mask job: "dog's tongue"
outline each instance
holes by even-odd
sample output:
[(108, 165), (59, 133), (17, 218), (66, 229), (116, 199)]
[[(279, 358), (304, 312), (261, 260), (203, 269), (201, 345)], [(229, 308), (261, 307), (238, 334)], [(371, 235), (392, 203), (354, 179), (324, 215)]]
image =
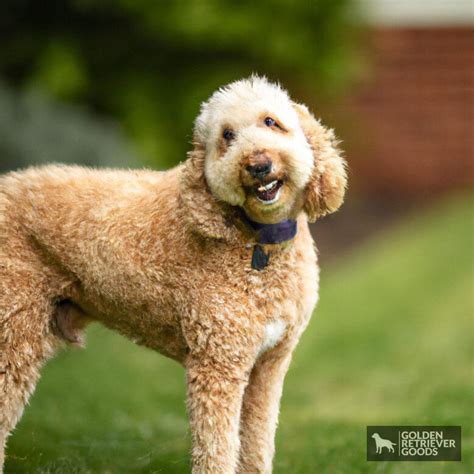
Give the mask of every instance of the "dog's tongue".
[(265, 201), (269, 201), (275, 198), (277, 191), (276, 189), (272, 190), (264, 191), (262, 192), (258, 191), (257, 194), (260, 199)]

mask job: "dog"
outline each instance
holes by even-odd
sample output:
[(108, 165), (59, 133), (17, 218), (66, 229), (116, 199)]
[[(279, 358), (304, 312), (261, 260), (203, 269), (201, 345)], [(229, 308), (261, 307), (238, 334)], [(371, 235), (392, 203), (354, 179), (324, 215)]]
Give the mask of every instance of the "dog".
[(379, 434), (378, 433), (374, 433), (371, 437), (375, 440), (376, 446), (376, 452), (377, 454), (381, 454), (383, 450), (383, 448), (387, 448), (387, 449), (390, 453), (394, 453), (394, 448), (392, 447), (397, 445), (390, 440), (381, 438)]
[(48, 165), (9, 173), (0, 178), (0, 442), (2, 450), (37, 382), (42, 365), (66, 344), (82, 344), (84, 326), (94, 320), (182, 364), (186, 370), (187, 402), (192, 438), (192, 473), (271, 473), (275, 433), (284, 378), (294, 349), (311, 316), (317, 300), (319, 274), (316, 251), (307, 223), (337, 210), (342, 203), (346, 186), (346, 167), (333, 131), (324, 127), (305, 106), (292, 101), (285, 90), (261, 77), (254, 76), (219, 89), (202, 105), (194, 127), (193, 148), (185, 162), (166, 172), (87, 169), (79, 166)]

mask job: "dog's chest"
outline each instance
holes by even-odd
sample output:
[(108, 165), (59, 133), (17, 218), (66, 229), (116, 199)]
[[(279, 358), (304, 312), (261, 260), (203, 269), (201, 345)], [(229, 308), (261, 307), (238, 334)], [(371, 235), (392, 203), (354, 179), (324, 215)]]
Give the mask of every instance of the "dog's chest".
[(265, 325), (263, 338), (261, 346), (259, 351), (259, 355), (276, 346), (281, 340), (286, 332), (287, 326), (286, 322), (282, 319), (276, 319), (274, 320), (268, 321)]

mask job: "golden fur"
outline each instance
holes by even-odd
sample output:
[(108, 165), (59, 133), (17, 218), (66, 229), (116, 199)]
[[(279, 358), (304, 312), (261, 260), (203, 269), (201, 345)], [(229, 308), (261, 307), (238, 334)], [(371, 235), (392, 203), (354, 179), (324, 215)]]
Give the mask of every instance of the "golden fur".
[[(307, 223), (337, 209), (342, 202), (346, 180), (345, 168), (332, 132), (323, 127), (304, 106), (293, 103), (283, 89), (255, 76), (220, 89), (203, 105), (195, 124), (194, 149), (185, 163), (166, 172), (142, 171), (96, 170), (73, 166), (50, 165), (10, 173), (0, 178), (0, 466), (3, 462), (3, 448), (38, 380), (41, 367), (66, 342), (82, 344), (82, 326), (94, 319), (140, 343), (180, 362), (186, 368), (188, 406), (193, 442), (193, 473), (271, 473), (275, 433), (283, 382), (293, 351), (317, 301), (318, 271), (316, 254)], [(250, 267), (255, 238), (239, 217), (239, 206), (251, 219), (267, 224), (290, 218), (297, 219), (299, 231), (291, 242), (264, 246), (271, 253), (270, 264), (261, 272)], [(247, 166), (261, 159), (273, 160), (272, 176), (284, 181), (279, 199), (271, 205), (257, 200)], [(233, 142), (221, 140), (224, 127), (232, 127)], [(278, 124), (267, 128), (261, 118), (274, 117)]]

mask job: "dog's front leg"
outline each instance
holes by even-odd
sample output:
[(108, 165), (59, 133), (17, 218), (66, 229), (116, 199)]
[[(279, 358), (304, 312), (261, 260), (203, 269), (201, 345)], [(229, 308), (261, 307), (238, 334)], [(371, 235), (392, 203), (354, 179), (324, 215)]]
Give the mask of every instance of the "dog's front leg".
[(243, 393), (248, 380), (249, 370), (237, 361), (222, 361), (201, 356), (200, 357), (190, 356), (186, 364), (187, 368), (188, 408), (193, 441), (192, 455), (193, 459), (193, 474), (234, 474), (236, 470), (239, 447), (239, 424)]
[(244, 394), (241, 421), (240, 435), (241, 443), (239, 465), (239, 473), (243, 474), (252, 473), (271, 473), (274, 450), (274, 440), (284, 379), (291, 359), (292, 345), (285, 342), (264, 354), (253, 368)]

